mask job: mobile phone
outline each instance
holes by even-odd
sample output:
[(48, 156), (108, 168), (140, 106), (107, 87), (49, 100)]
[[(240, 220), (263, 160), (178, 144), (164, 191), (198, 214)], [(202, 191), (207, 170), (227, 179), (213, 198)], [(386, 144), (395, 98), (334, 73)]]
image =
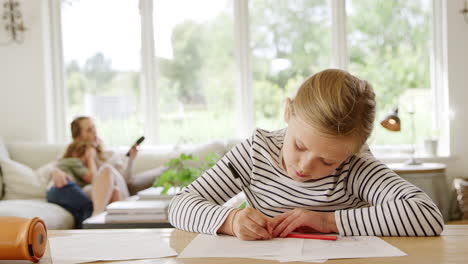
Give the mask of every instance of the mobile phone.
[[(139, 145), (144, 141), (145, 137), (143, 136), (141, 137), (136, 141), (134, 145), (138, 145), (137, 146)], [(126, 154), (126, 156), (129, 156), (130, 154), (130, 149)], [(132, 146), (133, 148), (133, 145)]]

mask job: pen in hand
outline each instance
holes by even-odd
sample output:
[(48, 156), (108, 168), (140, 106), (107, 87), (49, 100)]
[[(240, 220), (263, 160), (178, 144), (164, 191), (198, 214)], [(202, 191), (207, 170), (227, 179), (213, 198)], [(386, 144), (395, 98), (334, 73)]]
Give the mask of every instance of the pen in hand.
[(312, 239), (329, 240), (337, 240), (337, 237), (332, 235), (321, 235), (307, 234), (303, 234), (291, 233), (293, 234), (289, 234), (285, 237), (290, 238), (295, 238)]
[(248, 188), (248, 187), (245, 186), (241, 176), (239, 173), (229, 161), (227, 164), (228, 168), (237, 182), (239, 183), (241, 189), (244, 193), (246, 197), (246, 202), (250, 207), (255, 208), (254, 204), (252, 202), (251, 194)]

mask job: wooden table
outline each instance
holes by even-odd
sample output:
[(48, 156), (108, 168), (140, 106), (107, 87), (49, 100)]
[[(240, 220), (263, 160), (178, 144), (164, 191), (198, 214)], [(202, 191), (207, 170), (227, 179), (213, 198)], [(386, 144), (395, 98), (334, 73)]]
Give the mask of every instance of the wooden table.
[[(384, 240), (408, 254), (408, 256), (399, 257), (379, 258), (345, 259), (329, 260), (325, 263), (336, 264), (369, 264), (382, 263), (415, 264), (422, 263), (426, 264), (453, 263), (468, 263), (468, 225), (447, 225), (441, 236), (437, 237), (383, 237)], [(74, 234), (93, 233), (95, 234), (107, 232), (151, 232), (158, 235), (179, 253), (189, 244), (196, 234), (182, 231), (177, 229), (127, 229), (113, 230), (110, 229), (106, 230), (55, 230), (49, 231), (49, 237)], [(222, 263), (257, 264), (278, 263), (280, 262), (255, 259), (227, 258), (209, 258), (187, 259), (180, 259), (173, 257), (167, 258), (139, 260), (108, 262), (99, 262), (102, 263), (117, 263), (122, 264), (133, 263), (150, 264), (148, 263), (163, 264), (173, 264), (177, 263), (190, 264), (217, 264)], [(45, 255), (40, 263), (48, 263), (61, 264), (56, 262), (52, 262), (50, 258), (50, 249), (48, 248)]]

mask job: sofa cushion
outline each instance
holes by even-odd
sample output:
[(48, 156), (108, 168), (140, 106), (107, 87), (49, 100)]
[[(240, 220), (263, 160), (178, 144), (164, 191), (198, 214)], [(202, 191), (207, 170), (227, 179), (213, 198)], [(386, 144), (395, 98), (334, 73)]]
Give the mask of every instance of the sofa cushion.
[(74, 220), (72, 215), (67, 211), (61, 207), (55, 204), (49, 203), (44, 200), (4, 200), (0, 202), (0, 216), (14, 216), (28, 218), (38, 217), (42, 219), (45, 223), (48, 229), (72, 229), (74, 226)]
[(62, 156), (66, 148), (66, 144), (35, 143), (34, 143), (21, 142), (17, 143), (8, 143), (6, 144), (10, 158), (11, 159), (23, 164), (33, 169), (37, 169), (45, 164), (56, 160)]
[(2, 167), (4, 184), (5, 188), (5, 193), (4, 200), (19, 199), (23, 199), (46, 198), (46, 188), (40, 182), (38, 178), (37, 173), (30, 168), (18, 162), (8, 159), (0, 159), (0, 166)]
[[(2, 138), (0, 136), (0, 159), (6, 158), (5, 159), (9, 158), (8, 152)], [(2, 199), (4, 194), (4, 189), (3, 176), (1, 165), (0, 166), (0, 200)]]
[(150, 149), (149, 148), (140, 150), (133, 164), (133, 172), (136, 174), (156, 168), (163, 166), (164, 164), (172, 158), (176, 157), (178, 155), (173, 150), (167, 149), (160, 150)]
[(156, 178), (157, 178), (168, 169), (164, 166), (156, 168), (137, 173), (130, 178), (128, 182), (128, 186), (129, 192), (131, 195), (135, 195), (139, 191), (152, 187), (154, 183)]
[(190, 154), (191, 154), (200, 159), (202, 159), (206, 156), (211, 153), (214, 153), (219, 156), (222, 157), (227, 151), (225, 143), (218, 141), (214, 141), (206, 143), (191, 145), (182, 146), (179, 152)]

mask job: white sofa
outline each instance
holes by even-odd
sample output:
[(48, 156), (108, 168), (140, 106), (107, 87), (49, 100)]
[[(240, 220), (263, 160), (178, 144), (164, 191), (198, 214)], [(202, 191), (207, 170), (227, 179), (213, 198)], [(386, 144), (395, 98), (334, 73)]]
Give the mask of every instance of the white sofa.
[[(49, 229), (70, 229), (74, 227), (74, 221), (71, 214), (59, 206), (46, 202), (46, 186), (39, 180), (41, 173), (48, 173), (51, 167), (46, 165), (60, 157), (65, 149), (66, 144), (24, 143), (9, 143), (3, 144), (0, 137), (0, 216), (39, 217), (44, 220)], [(128, 185), (131, 195), (142, 189), (150, 187), (154, 181), (155, 176), (163, 172), (164, 164), (170, 159), (177, 156), (182, 152), (189, 153), (201, 158), (212, 152), (222, 156), (234, 145), (236, 141), (226, 142), (217, 141), (203, 144), (181, 146), (175, 150), (171, 147), (141, 147), (134, 164), (134, 180)], [(112, 149), (117, 152), (125, 153), (127, 149)]]

